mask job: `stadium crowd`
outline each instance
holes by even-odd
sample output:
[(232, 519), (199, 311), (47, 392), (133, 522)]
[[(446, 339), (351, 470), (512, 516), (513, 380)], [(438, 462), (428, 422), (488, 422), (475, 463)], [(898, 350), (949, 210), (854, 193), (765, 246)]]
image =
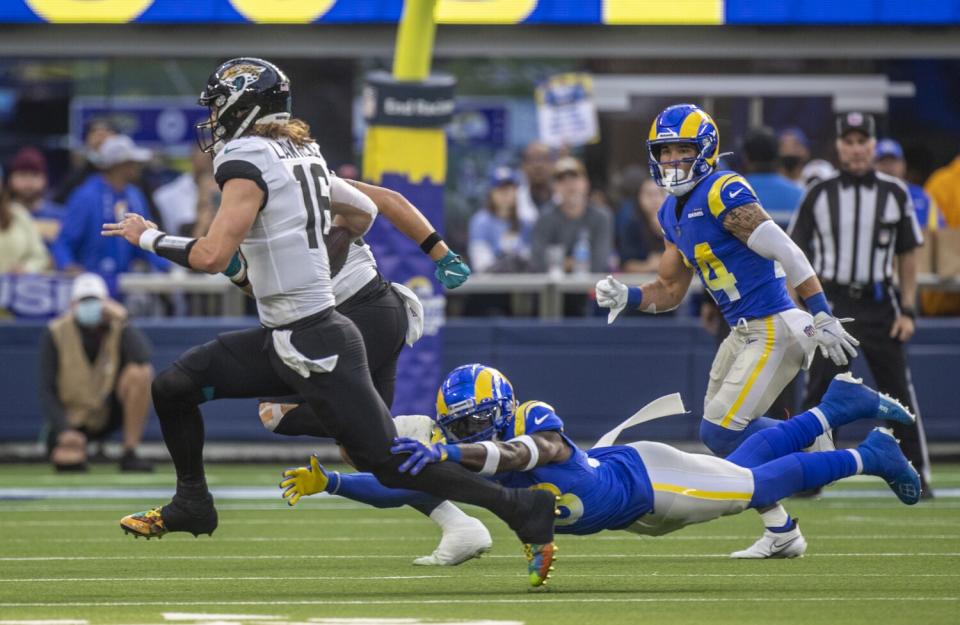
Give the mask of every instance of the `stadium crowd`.
[[(118, 132), (105, 120), (96, 120), (87, 125), (82, 148), (74, 154), (71, 170), (58, 185), (51, 185), (45, 154), (33, 146), (24, 146), (5, 164), (0, 202), (0, 274), (60, 272), (73, 277), (87, 271), (103, 275), (113, 296), (117, 296), (116, 275), (130, 271), (167, 271), (171, 268), (161, 259), (99, 236), (99, 223), (129, 211), (142, 214), (168, 231), (195, 237), (204, 235), (218, 207), (220, 190), (214, 180), (210, 158), (195, 149), (181, 171), (156, 173), (156, 166), (144, 171), (144, 165), (160, 163), (162, 155), (152, 153)], [(483, 204), (476, 207), (467, 225), (465, 255), (475, 273), (604, 273), (609, 271), (640, 273), (654, 271), (664, 244), (656, 214), (666, 194), (649, 177), (646, 164), (632, 164), (613, 174), (609, 186), (591, 184), (595, 178), (578, 157), (536, 141), (525, 146), (518, 156), (519, 164), (500, 164), (491, 170)], [(800, 128), (773, 129), (753, 128), (738, 140), (735, 162), (722, 163), (744, 173), (771, 217), (786, 230), (807, 186), (837, 172), (825, 155), (811, 154), (810, 142)], [(875, 169), (905, 181), (927, 242), (920, 255), (919, 272), (952, 276), (960, 267), (960, 196), (960, 156), (933, 173), (927, 181), (908, 180), (904, 150), (895, 139), (885, 138), (876, 142)], [(960, 314), (956, 298), (927, 287), (921, 292), (921, 314)], [(356, 169), (345, 164), (348, 175)]]

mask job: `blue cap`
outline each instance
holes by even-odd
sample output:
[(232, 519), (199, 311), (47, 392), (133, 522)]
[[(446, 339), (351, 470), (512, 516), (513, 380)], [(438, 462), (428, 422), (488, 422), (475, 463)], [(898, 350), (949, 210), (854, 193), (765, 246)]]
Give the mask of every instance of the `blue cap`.
[(518, 178), (515, 171), (509, 167), (505, 166), (500, 166), (493, 169), (490, 176), (489, 182), (491, 187), (495, 187), (509, 184), (514, 185), (518, 185)]
[(901, 146), (897, 141), (888, 138), (877, 142), (875, 156), (875, 160), (879, 160), (890, 157), (901, 160), (905, 157)]
[(778, 139), (782, 139), (785, 136), (793, 136), (805, 147), (809, 149), (810, 145), (809, 139), (802, 129), (798, 127), (789, 127), (782, 130), (778, 133)]

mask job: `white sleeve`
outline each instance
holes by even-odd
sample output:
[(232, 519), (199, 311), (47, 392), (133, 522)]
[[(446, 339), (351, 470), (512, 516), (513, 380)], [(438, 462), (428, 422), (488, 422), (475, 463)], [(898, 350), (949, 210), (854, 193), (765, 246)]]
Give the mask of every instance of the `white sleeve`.
[(816, 274), (808, 259), (792, 239), (772, 220), (767, 220), (755, 228), (748, 239), (747, 244), (750, 249), (767, 259), (778, 261), (781, 265), (791, 286), (795, 287)]
[(332, 202), (349, 205), (370, 215), (375, 218), (378, 212), (376, 204), (366, 195), (361, 191), (339, 177), (331, 176), (330, 182), (331, 186), (330, 197)]

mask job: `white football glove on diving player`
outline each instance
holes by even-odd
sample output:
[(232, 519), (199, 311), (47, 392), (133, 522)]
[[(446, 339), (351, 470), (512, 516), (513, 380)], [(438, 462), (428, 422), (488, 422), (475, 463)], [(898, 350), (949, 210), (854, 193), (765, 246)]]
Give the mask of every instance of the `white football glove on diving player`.
[(814, 315), (814, 323), (816, 330), (815, 340), (823, 356), (830, 359), (836, 366), (844, 366), (848, 364), (849, 360), (857, 356), (856, 347), (860, 342), (842, 327), (842, 323), (854, 321), (850, 318), (839, 319), (822, 311)]
[(609, 275), (607, 277), (598, 281), (595, 286), (597, 304), (602, 308), (606, 308), (610, 309), (608, 315), (608, 324), (612, 324), (613, 322), (626, 306), (628, 298), (628, 286)]

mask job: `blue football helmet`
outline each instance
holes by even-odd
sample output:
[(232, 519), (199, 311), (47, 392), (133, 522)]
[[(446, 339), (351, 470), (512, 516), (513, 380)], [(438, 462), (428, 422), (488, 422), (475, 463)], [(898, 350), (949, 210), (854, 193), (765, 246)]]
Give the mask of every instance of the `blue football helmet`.
[[(719, 157), (719, 134), (717, 126), (710, 116), (697, 106), (690, 104), (679, 104), (668, 107), (656, 117), (650, 129), (647, 144), (650, 173), (655, 182), (673, 195), (682, 196), (691, 190), (699, 180), (709, 175), (716, 169)], [(661, 163), (659, 157), (662, 146), (677, 143), (693, 145), (697, 154), (695, 157)], [(690, 170), (685, 176), (680, 166), (683, 163), (692, 163)]]
[(448, 375), (439, 388), (436, 403), (437, 421), (449, 443), (467, 443), (494, 439), (517, 409), (512, 385), (508, 379), (496, 369), (477, 363), (459, 366)]

